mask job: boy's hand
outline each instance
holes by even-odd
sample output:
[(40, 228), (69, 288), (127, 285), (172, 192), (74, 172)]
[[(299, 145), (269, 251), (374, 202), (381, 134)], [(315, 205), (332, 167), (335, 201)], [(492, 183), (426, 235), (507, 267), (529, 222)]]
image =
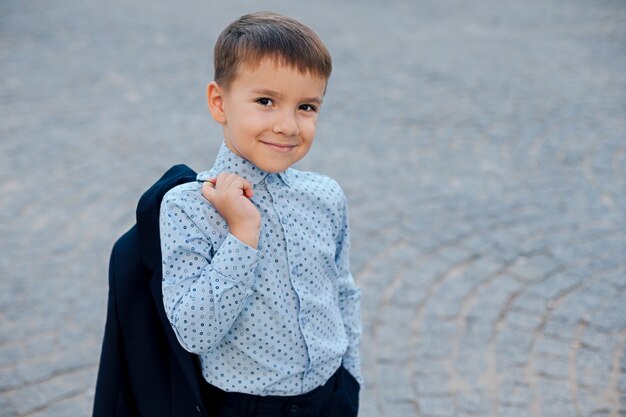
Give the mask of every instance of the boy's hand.
[(240, 240), (249, 246), (256, 248), (259, 240), (261, 218), (257, 208), (250, 200), (254, 193), (250, 183), (236, 174), (228, 173), (220, 173), (215, 179), (211, 179), (203, 184), (202, 190), (202, 194), (217, 210), (226, 221), (228, 225), (230, 232)]

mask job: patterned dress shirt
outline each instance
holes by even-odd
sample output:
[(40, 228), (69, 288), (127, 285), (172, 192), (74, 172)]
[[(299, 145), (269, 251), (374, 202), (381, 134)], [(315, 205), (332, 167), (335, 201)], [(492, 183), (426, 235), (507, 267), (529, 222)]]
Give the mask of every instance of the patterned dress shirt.
[[(361, 383), (359, 344), (361, 336), (360, 295), (349, 269), (349, 244), (346, 199), (336, 181), (322, 175), (290, 169), (277, 174), (268, 174), (233, 153), (222, 143), (213, 169), (198, 174), (198, 182), (177, 186), (166, 194), (161, 205), (160, 228), (163, 265), (163, 299), (166, 313), (179, 341), (185, 349), (199, 355), (204, 379), (223, 390), (260, 395), (295, 395), (305, 393), (323, 384), (342, 365)], [(201, 194), (201, 181), (216, 177), (219, 172), (233, 172), (253, 184), (254, 195), (251, 199), (261, 214), (261, 232), (257, 250), (248, 246), (229, 233), (225, 220)]]

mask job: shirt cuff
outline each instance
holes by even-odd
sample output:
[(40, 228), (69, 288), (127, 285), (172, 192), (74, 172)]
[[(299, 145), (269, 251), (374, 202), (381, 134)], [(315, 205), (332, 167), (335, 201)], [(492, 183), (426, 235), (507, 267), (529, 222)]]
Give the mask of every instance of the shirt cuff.
[(233, 280), (238, 281), (248, 286), (252, 285), (254, 281), (254, 271), (259, 260), (260, 252), (256, 249), (245, 244), (233, 235), (229, 233), (211, 260), (211, 267), (220, 274)]

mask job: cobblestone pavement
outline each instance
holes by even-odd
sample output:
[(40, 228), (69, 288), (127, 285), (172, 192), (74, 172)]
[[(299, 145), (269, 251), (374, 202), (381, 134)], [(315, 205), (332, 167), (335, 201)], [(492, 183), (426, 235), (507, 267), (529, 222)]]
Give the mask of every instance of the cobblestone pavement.
[(212, 163), (221, 135), (207, 113), (202, 92), (211, 75), (211, 49), (218, 32), (235, 17), (257, 8), (272, 9), (298, 17), (318, 31), (333, 53), (335, 66), (314, 149), (300, 167), (320, 171), (338, 179), (349, 196), (353, 234), (353, 269), (363, 293), (365, 387), (362, 392), (362, 417), (626, 416), (626, 4), (619, 0), (475, 0), (266, 2), (154, 1), (35, 1), (2, 0), (0, 11), (0, 416), (86, 416), (90, 414), (105, 314), (108, 254), (115, 239), (133, 223), (134, 206), (142, 191), (171, 164), (185, 162), (199, 170)]

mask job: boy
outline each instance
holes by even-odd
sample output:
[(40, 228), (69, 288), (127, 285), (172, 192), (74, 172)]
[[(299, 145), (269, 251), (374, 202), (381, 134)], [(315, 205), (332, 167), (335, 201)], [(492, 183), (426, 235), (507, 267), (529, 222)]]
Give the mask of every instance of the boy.
[(297, 21), (275, 13), (263, 12), (243, 16), (223, 30), (214, 47), (215, 78), (207, 87), (208, 105), (213, 118), (223, 127), (224, 141), (212, 169), (198, 174), (197, 182), (179, 185), (166, 194), (161, 205), (160, 228), (163, 269), (163, 298), (165, 311), (182, 347), (199, 356), (203, 376), (205, 402), (215, 416), (356, 416), (361, 378), (358, 347), (361, 333), (359, 313), (360, 294), (349, 271), (349, 243), (345, 196), (335, 181), (317, 174), (298, 171), (290, 167), (306, 155), (313, 141), (317, 119), (332, 66), (329, 53), (315, 33)]

